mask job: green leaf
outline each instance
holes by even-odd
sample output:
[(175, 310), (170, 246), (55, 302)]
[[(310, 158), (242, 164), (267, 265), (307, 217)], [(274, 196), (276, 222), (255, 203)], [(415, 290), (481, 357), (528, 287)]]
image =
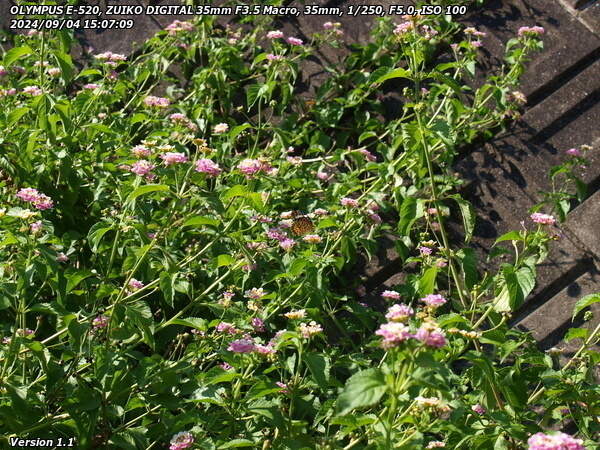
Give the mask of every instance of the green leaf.
[(3, 64), (6, 67), (8, 67), (17, 60), (22, 57), (33, 53), (32, 49), (28, 46), (21, 46), (19, 47), (15, 47), (8, 51), (6, 53), (4, 57)]
[(523, 238), (519, 232), (515, 231), (510, 231), (497, 238), (494, 244), (495, 245), (499, 243), (500, 242), (511, 240), (512, 241), (523, 241)]
[(399, 69), (395, 69), (380, 77), (375, 81), (375, 84), (378, 84), (390, 79), (397, 78), (409, 78), (410, 80), (411, 76), (410, 71), (407, 70), (402, 68), (397, 68)]
[(337, 415), (345, 415), (354, 409), (373, 405), (379, 401), (387, 389), (383, 372), (379, 369), (371, 368), (359, 372), (350, 377), (346, 383), (344, 390), (337, 399), (336, 406), (336, 411)]
[(565, 342), (568, 342), (574, 339), (581, 339), (585, 340), (587, 338), (589, 330), (584, 328), (570, 328), (566, 334), (564, 338)]
[(535, 272), (533, 268), (525, 266), (515, 271), (513, 266), (508, 265), (503, 268), (502, 273), (503, 280), (501, 290), (494, 302), (494, 309), (498, 312), (514, 311), (522, 305), (525, 299), (533, 289), (535, 285)]
[(398, 233), (404, 236), (408, 236), (413, 225), (416, 220), (424, 215), (423, 200), (410, 197), (406, 197), (402, 202), (400, 210), (400, 219), (398, 225)]
[(62, 73), (63, 79), (68, 83), (72, 79), (74, 71), (74, 65), (71, 56), (67, 54), (62, 52), (56, 51), (54, 54)]
[(457, 256), (459, 259), (464, 276), (465, 284), (468, 289), (472, 289), (474, 285), (478, 282), (479, 278), (477, 267), (477, 260), (475, 250), (471, 248), (464, 248), (457, 252)]
[(9, 127), (16, 123), (17, 122), (26, 114), (30, 111), (30, 109), (26, 107), (20, 107), (22, 108), (17, 108), (11, 111), (8, 115), (6, 122), (6, 126)]
[(596, 294), (591, 294), (584, 297), (577, 301), (574, 307), (572, 319), (573, 321), (577, 315), (584, 309), (595, 303), (600, 302), (600, 293), (594, 293)]
[(233, 439), (222, 445), (217, 448), (220, 449), (239, 448), (244, 447), (255, 447), (256, 443), (253, 441), (246, 439)]
[(235, 185), (228, 189), (222, 194), (221, 195), (221, 201), (226, 202), (235, 197), (244, 196), (248, 193), (248, 190), (246, 186), (242, 185)]
[(99, 222), (91, 227), (87, 238), (93, 252), (95, 253), (102, 238), (105, 234), (113, 228), (113, 224), (108, 225), (103, 222)]
[(214, 226), (218, 226), (220, 222), (216, 219), (204, 216), (195, 216), (185, 221), (182, 227), (193, 226), (207, 225)]
[(287, 270), (287, 275), (294, 277), (300, 275), (303, 271), (309, 261), (306, 259), (301, 257), (293, 260), (293, 262), (292, 262)]
[(459, 194), (456, 194), (451, 196), (457, 203), (461, 212), (465, 234), (465, 243), (470, 241), (472, 237), (476, 220), (476, 216), (473, 208), (471, 204), (467, 201), (462, 198)]
[(329, 359), (322, 355), (317, 353), (306, 353), (303, 357), (315, 382), (325, 391), (328, 387), (329, 375)]
[(279, 405), (274, 402), (263, 399), (260, 399), (248, 405), (247, 409), (249, 413), (256, 414), (266, 418), (269, 422), (270, 426), (280, 427), (284, 427), (285, 420), (281, 412)]
[(67, 294), (77, 287), (84, 279), (95, 275), (90, 271), (81, 270), (74, 273), (68, 271), (65, 275), (67, 280), (66, 290)]
[(220, 254), (222, 255), (218, 255), (215, 261), (216, 263), (216, 267), (228, 266), (233, 264), (235, 263), (235, 259), (230, 255), (226, 254)]
[(159, 285), (164, 297), (166, 302), (173, 308), (174, 292), (174, 287), (175, 279), (178, 273), (161, 272), (160, 274)]
[(144, 185), (137, 188), (132, 192), (128, 196), (125, 203), (130, 205), (139, 197), (146, 194), (154, 192), (162, 192), (171, 190), (167, 185), (150, 184), (148, 185)]
[(422, 297), (433, 293), (435, 288), (435, 283), (438, 271), (438, 267), (434, 266), (428, 268), (423, 275), (419, 280), (419, 292)]
[(243, 124), (235, 127), (229, 132), (229, 136), (233, 141), (240, 133), (249, 128), (251, 128), (251, 124), (245, 123)]
[(462, 90), (460, 84), (456, 82), (453, 78), (441, 72), (437, 71), (433, 71), (430, 75), (436, 80), (447, 86), (455, 92), (458, 96), (462, 96)]
[(255, 84), (248, 86), (246, 93), (246, 97), (247, 105), (248, 108), (251, 108), (259, 97), (260, 95), (261, 89), (261, 85)]
[(170, 321), (170, 324), (176, 325), (180, 325), (189, 327), (204, 331), (206, 328), (206, 322), (204, 319), (195, 317), (190, 317), (183, 319), (174, 319)]

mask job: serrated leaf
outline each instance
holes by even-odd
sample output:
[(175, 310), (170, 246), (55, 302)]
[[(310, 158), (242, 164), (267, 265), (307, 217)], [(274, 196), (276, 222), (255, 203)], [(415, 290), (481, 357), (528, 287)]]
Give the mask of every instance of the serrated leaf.
[(419, 292), (422, 297), (434, 293), (435, 283), (438, 271), (438, 266), (432, 266), (427, 269), (419, 280)]
[(374, 368), (370, 368), (359, 372), (350, 377), (346, 383), (344, 390), (337, 399), (336, 406), (336, 415), (344, 415), (355, 409), (373, 405), (378, 402), (387, 390), (384, 374), (381, 370)]
[(589, 330), (584, 328), (570, 328), (566, 334), (564, 338), (564, 342), (568, 342), (574, 339), (581, 339), (585, 340), (588, 336)]
[(22, 57), (26, 56), (33, 53), (32, 49), (28, 46), (24, 45), (26, 46), (15, 47), (6, 52), (5, 56), (4, 54), (3, 64), (5, 67), (9, 67), (11, 65), (17, 60)]
[(228, 266), (233, 264), (235, 263), (235, 259), (230, 255), (224, 254), (222, 254), (217, 256), (215, 260), (216, 264), (216, 267)]
[(155, 192), (159, 192), (170, 191), (169, 186), (166, 185), (150, 184), (148, 185), (144, 185), (137, 188), (129, 194), (125, 203), (130, 204), (134, 202), (140, 196)]
[(471, 204), (459, 195), (457, 194), (451, 196), (457, 203), (461, 212), (465, 234), (465, 238), (464, 239), (465, 243), (469, 242), (472, 237), (475, 225), (476, 217), (474, 210)]
[(113, 224), (106, 225), (106, 223), (100, 222), (90, 228), (87, 238), (93, 252), (96, 252), (99, 244), (103, 236), (109, 231), (113, 228)]
[(217, 448), (220, 449), (239, 448), (244, 447), (255, 447), (256, 443), (253, 441), (246, 439), (233, 439), (222, 445)]
[(524, 239), (523, 238), (519, 232), (515, 231), (510, 231), (497, 238), (494, 244), (495, 245), (501, 242), (510, 240), (511, 241), (521, 241)]
[(165, 301), (173, 308), (174, 292), (174, 287), (175, 279), (177, 275), (176, 273), (172, 274), (168, 272), (161, 272), (159, 279), (159, 285), (164, 297)]
[(218, 226), (220, 222), (216, 219), (204, 216), (195, 216), (185, 221), (182, 227), (194, 226), (207, 225), (214, 226)]
[(206, 322), (204, 319), (195, 317), (190, 317), (183, 319), (176, 319), (170, 320), (170, 324), (176, 325), (180, 325), (189, 327), (204, 331), (206, 330)]
[(30, 109), (26, 107), (20, 107), (22, 108), (17, 108), (11, 111), (8, 115), (6, 122), (6, 126), (9, 127), (16, 123), (17, 122), (26, 114), (30, 111)]
[(403, 236), (408, 236), (415, 221), (419, 218), (423, 216), (424, 212), (423, 203), (421, 199), (417, 199), (413, 197), (406, 197), (402, 202), (400, 210), (400, 219), (398, 225), (398, 233)]
[(315, 382), (322, 388), (320, 389), (326, 390), (328, 386), (329, 374), (329, 359), (321, 354), (315, 353), (306, 353), (303, 357)]
[(251, 124), (245, 123), (244, 124), (234, 127), (229, 133), (229, 137), (233, 140), (241, 133), (245, 130), (249, 128), (251, 128)]
[(411, 76), (410, 71), (407, 70), (402, 68), (398, 68), (398, 69), (391, 70), (391, 71), (384, 75), (378, 78), (375, 82), (377, 84), (381, 83), (387, 80), (397, 78), (409, 78), (410, 80)]
[(591, 294), (584, 297), (577, 301), (574, 307), (573, 312), (572, 320), (575, 320), (575, 317), (584, 309), (595, 303), (600, 302), (600, 293), (594, 293), (596, 294)]

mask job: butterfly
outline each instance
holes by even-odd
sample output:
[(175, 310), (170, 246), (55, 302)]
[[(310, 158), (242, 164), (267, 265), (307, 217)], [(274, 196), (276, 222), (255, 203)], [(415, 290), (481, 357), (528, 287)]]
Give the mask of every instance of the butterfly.
[(315, 228), (313, 222), (308, 216), (304, 215), (297, 211), (294, 211), (292, 216), (293, 222), (291, 227), (291, 231), (296, 235), (304, 235), (313, 232)]

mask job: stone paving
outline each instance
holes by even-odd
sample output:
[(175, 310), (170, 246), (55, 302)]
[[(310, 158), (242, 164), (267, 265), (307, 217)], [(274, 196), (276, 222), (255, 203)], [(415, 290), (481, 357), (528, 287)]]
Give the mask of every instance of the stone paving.
[[(570, 321), (573, 304), (584, 295), (600, 291), (600, 97), (600, 2), (596, 0), (488, 0), (483, 6), (465, 17), (464, 22), (488, 33), (484, 39), (483, 73), (497, 68), (503, 58), (505, 42), (515, 35), (520, 26), (541, 25), (547, 30), (544, 39), (545, 50), (531, 61), (523, 78), (522, 90), (528, 98), (526, 113), (514, 127), (485, 144), (465, 154), (456, 164), (456, 169), (468, 182), (463, 193), (477, 207), (478, 219), (473, 246), (483, 256), (497, 237), (508, 230), (521, 228), (520, 222), (528, 217), (527, 211), (539, 198), (539, 191), (549, 188), (548, 170), (563, 160), (566, 149), (584, 144), (592, 145), (592, 161), (584, 176), (591, 195), (570, 213), (567, 221), (561, 228), (563, 237), (552, 246), (548, 261), (539, 267), (536, 288), (512, 320), (515, 326), (530, 331), (544, 349), (556, 345), (569, 327), (582, 325)], [(138, 16), (135, 30), (77, 33), (80, 41), (100, 51), (128, 52), (135, 48), (134, 42), (141, 42), (178, 17)], [(383, 246), (375, 258), (363, 266), (367, 289), (378, 292), (399, 282), (408, 268), (403, 267), (393, 247), (393, 236), (382, 239)], [(345, 16), (341, 18), (301, 16), (290, 20), (281, 20), (281, 30), (302, 37), (319, 29), (325, 20), (341, 21), (349, 42), (365, 42), (373, 20)], [(326, 75), (322, 63), (342, 57), (347, 51), (320, 52), (305, 68), (307, 86), (317, 86)], [(11, 1), (0, 2), (0, 23), (6, 22)], [(600, 303), (593, 308), (596, 317), (585, 326), (596, 326), (600, 321)], [(339, 6), (347, 3), (342, 0), (321, 1), (311, 3), (329, 6)], [(366, 4), (408, 3), (386, 0), (360, 2)], [(152, 1), (152, 4), (180, 4), (178, 0)], [(564, 347), (568, 353), (581, 341), (574, 341)], [(147, 2), (129, 0), (118, 4), (143, 4)]]

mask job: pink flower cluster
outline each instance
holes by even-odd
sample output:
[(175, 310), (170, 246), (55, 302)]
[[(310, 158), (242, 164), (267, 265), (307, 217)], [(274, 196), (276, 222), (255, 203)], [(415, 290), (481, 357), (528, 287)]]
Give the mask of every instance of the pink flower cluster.
[(403, 304), (394, 304), (389, 308), (385, 317), (390, 321), (395, 322), (404, 322), (410, 317), (414, 315), (414, 310), (410, 306)]
[(390, 290), (386, 290), (380, 295), (385, 299), (398, 300), (400, 299), (400, 295), (398, 292)]
[(120, 62), (125, 61), (127, 59), (125, 55), (113, 53), (109, 51), (95, 55), (95, 58), (101, 61), (104, 61), (105, 64), (114, 67)]
[(553, 225), (556, 221), (556, 219), (552, 216), (547, 214), (539, 213), (534, 213), (529, 217), (536, 223), (546, 225)]
[(424, 323), (417, 331), (414, 336), (414, 338), (420, 341), (427, 346), (437, 348), (443, 347), (446, 343), (445, 335), (441, 329), (431, 323)]
[(382, 346), (385, 350), (396, 346), (402, 342), (409, 339), (413, 337), (410, 331), (410, 328), (402, 323), (396, 322), (387, 322), (389, 323), (382, 324), (375, 334), (383, 337)]
[(193, 131), (197, 131), (197, 127), (188, 117), (181, 113), (173, 113), (168, 116), (169, 120), (174, 123), (177, 124), (184, 126)]
[(253, 317), (251, 321), (251, 324), (255, 332), (260, 333), (265, 331), (264, 322), (263, 320), (258, 317)]
[(275, 30), (273, 31), (269, 31), (266, 36), (269, 39), (275, 39), (282, 38), (284, 37), (284, 33), (279, 30)]
[(478, 404), (471, 406), (472, 411), (480, 415), (482, 415), (486, 413), (486, 408), (479, 404)]
[(265, 296), (267, 294), (266, 293), (263, 288), (252, 288), (252, 289), (245, 291), (244, 295), (248, 298), (255, 300), (257, 300)]
[(279, 61), (284, 59), (285, 58), (281, 55), (278, 55), (270, 53), (266, 55), (266, 59), (269, 61)]
[(414, 29), (414, 25), (412, 21), (407, 21), (400, 24), (397, 24), (393, 32), (396, 36), (401, 36)]
[(44, 92), (37, 86), (25, 86), (27, 87), (23, 88), (23, 93), (28, 94), (32, 96), (38, 96), (42, 94)]
[(218, 123), (220, 124), (216, 124), (213, 129), (213, 133), (218, 134), (222, 134), (228, 131), (229, 127), (228, 124), (224, 123)]
[(299, 325), (299, 329), (300, 333), (303, 337), (307, 339), (313, 336), (314, 335), (321, 333), (323, 330), (322, 326), (318, 324), (314, 321), (309, 322), (311, 323), (302, 323)]
[(565, 153), (570, 156), (578, 157), (582, 156), (582, 154), (580, 150), (576, 148), (567, 149)]
[(545, 31), (543, 27), (537, 26), (530, 27), (524, 26), (526, 27), (521, 27), (519, 28), (517, 33), (519, 37), (522, 37), (528, 35), (537, 36), (543, 34), (544, 34)]
[(296, 46), (301, 46), (304, 44), (302, 40), (298, 38), (293, 37), (289, 37), (285, 40), (291, 45)]
[(163, 108), (169, 107), (170, 103), (169, 99), (160, 97), (152, 96), (147, 96), (143, 101), (145, 105), (152, 107)]
[(186, 432), (180, 432), (174, 435), (170, 441), (170, 445), (169, 450), (182, 450), (190, 447), (194, 444), (194, 439), (193, 435), (189, 432), (185, 431)]
[(539, 432), (529, 438), (528, 441), (529, 450), (586, 450), (581, 439), (576, 439), (565, 433), (560, 432), (550, 435)]
[(184, 163), (188, 161), (188, 160), (187, 156), (183, 153), (177, 152), (168, 152), (164, 153), (159, 156), (163, 161), (166, 167), (167, 166), (168, 166), (179, 163)]
[(39, 192), (33, 188), (23, 188), (15, 195), (20, 199), (25, 202), (32, 203), (35, 208), (41, 210), (45, 210), (53, 208), (53, 202), (51, 198)]
[(195, 164), (195, 169), (197, 172), (204, 173), (210, 176), (218, 176), (223, 170), (219, 168), (219, 165), (211, 160), (206, 158), (202, 158), (197, 160)]
[(252, 353), (254, 352), (263, 355), (273, 355), (276, 351), (274, 347), (276, 338), (274, 338), (266, 345), (261, 344), (257, 343), (251, 338), (247, 334), (244, 338), (235, 340), (229, 343), (227, 350), (236, 353)]
[(101, 315), (93, 319), (92, 324), (95, 329), (99, 329), (107, 327), (109, 323), (109, 319), (106, 315)]
[(330, 31), (334, 34), (338, 36), (342, 36), (343, 32), (340, 28), (341, 27), (341, 23), (337, 22), (332, 22), (328, 21), (328, 22), (323, 23), (323, 28), (326, 30)]
[(359, 202), (355, 199), (347, 197), (345, 197), (341, 199), (340, 202), (342, 206), (347, 207), (355, 208), (359, 206)]
[(263, 164), (259, 160), (253, 159), (244, 159), (238, 164), (238, 168), (245, 176), (249, 178), (253, 176), (262, 170), (263, 170)]
[(0, 98), (4, 97), (5, 96), (11, 96), (16, 94), (17, 92), (15, 88), (11, 88), (9, 89), (0, 89)]
[(139, 158), (146, 157), (150, 156), (151, 154), (152, 153), (150, 149), (143, 145), (139, 145), (135, 146), (131, 149), (131, 153), (135, 156)]
[(165, 28), (169, 35), (174, 35), (182, 31), (190, 31), (194, 29), (194, 27), (192, 23), (185, 21), (183, 21), (175, 20)]
[(135, 162), (129, 170), (133, 173), (139, 176), (144, 176), (149, 174), (156, 166), (152, 163), (150, 161), (144, 160), (140, 160)]
[(420, 300), (428, 306), (434, 308), (441, 306), (447, 302), (447, 300), (442, 296), (438, 294), (430, 294)]
[(430, 321), (424, 321), (415, 334), (412, 334), (409, 326), (402, 323), (415, 313), (408, 305), (394, 305), (387, 310), (386, 318), (391, 321), (381, 325), (375, 333), (383, 338), (381, 345), (386, 350), (392, 348), (409, 339), (415, 339), (430, 347), (439, 348), (446, 344), (445, 334), (436, 324)]
[(477, 30), (473, 27), (468, 27), (464, 29), (464, 31), (465, 33), (476, 37), (485, 37), (487, 34), (484, 32), (482, 32)]

